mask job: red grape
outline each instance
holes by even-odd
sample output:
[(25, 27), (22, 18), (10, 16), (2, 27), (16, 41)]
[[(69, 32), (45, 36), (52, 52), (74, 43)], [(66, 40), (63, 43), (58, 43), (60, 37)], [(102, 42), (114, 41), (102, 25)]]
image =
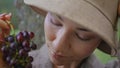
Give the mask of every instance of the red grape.
[(6, 56), (6, 60), (9, 64), (11, 60), (11, 57), (9, 55), (7, 58)]
[(1, 49), (1, 50), (3, 53), (7, 53), (9, 51), (7, 47), (8, 46), (3, 46)]
[(34, 38), (34, 33), (33, 32), (21, 31), (23, 32), (19, 32), (16, 36), (10, 35), (9, 36), (5, 38), (5, 43), (2, 44), (2, 46), (1, 50), (3, 53), (3, 60), (4, 60), (8, 63), (10, 67), (15, 68), (32, 68), (32, 64), (31, 64), (33, 61), (33, 57), (28, 55), (28, 54), (31, 50), (35, 50), (37, 47), (37, 46), (32, 40), (33, 36)]
[(29, 39), (29, 35), (27, 31), (23, 31), (22, 33), (23, 33), (24, 38)]
[(21, 33), (17, 35), (16, 38), (18, 42), (23, 42), (24, 38), (23, 37), (23, 33), (22, 35)]
[(24, 49), (26, 52), (30, 52), (31, 48), (29, 47), (24, 47)]
[(10, 44), (10, 48), (14, 50), (17, 48), (17, 44), (18, 43), (14, 42)]
[(32, 56), (28, 56), (28, 58), (29, 62), (33, 62), (33, 57)]
[(16, 64), (17, 60), (15, 59), (11, 59), (9, 65), (11, 66)]
[(29, 35), (31, 39), (34, 37), (34, 33), (33, 32), (29, 32)]
[(8, 36), (10, 37), (7, 37), (8, 42), (11, 42), (9, 43), (14, 42), (14, 37), (12, 36)]
[(19, 50), (19, 56), (25, 56), (27, 52), (23, 49)]
[(29, 47), (30, 44), (29, 41), (25, 40), (25, 42), (24, 40), (22, 44), (23, 46), (24, 47)]

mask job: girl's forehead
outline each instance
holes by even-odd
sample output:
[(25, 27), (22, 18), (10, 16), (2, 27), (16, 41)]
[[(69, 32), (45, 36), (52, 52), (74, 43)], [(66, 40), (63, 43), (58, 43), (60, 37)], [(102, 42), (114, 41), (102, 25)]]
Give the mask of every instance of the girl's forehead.
[[(96, 33), (93, 32), (88, 29), (87, 29), (83, 26), (77, 23), (66, 18), (62, 16), (58, 15), (54, 13), (48, 13), (48, 17), (51, 18), (55, 19), (56, 20), (60, 20), (58, 21), (61, 22), (63, 25), (63, 23), (66, 24), (64, 27), (67, 27), (71, 28), (76, 31), (78, 32), (82, 32), (90, 34), (93, 34), (97, 36)], [(57, 22), (59, 22), (57, 21), (55, 21)], [(50, 16), (49, 17), (49, 15), (50, 15)], [(68, 26), (66, 26), (66, 25), (67, 25)], [(60, 24), (60, 23), (59, 23), (59, 24)]]
[(54, 13), (48, 12), (49, 17), (48, 15), (49, 18), (54, 18), (54, 19), (64, 23), (67, 23), (68, 21), (68, 24), (71, 24), (76, 26), (77, 27), (83, 28), (87, 30), (85, 27), (69, 19), (61, 15), (56, 14)]

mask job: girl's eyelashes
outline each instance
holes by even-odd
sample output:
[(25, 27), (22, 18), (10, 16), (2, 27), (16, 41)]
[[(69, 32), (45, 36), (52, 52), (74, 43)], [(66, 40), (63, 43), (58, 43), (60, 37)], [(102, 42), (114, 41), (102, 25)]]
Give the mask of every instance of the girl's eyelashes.
[(83, 41), (90, 41), (92, 39), (89, 37), (85, 37), (81, 36), (76, 33), (74, 34), (78, 37), (77, 38)]
[(50, 21), (53, 25), (58, 26), (62, 26), (62, 25), (59, 21), (52, 19), (50, 19)]

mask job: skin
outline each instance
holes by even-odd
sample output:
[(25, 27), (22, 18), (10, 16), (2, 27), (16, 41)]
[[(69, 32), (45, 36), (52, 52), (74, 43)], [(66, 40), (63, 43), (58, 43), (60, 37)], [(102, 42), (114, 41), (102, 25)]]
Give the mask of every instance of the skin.
[(10, 28), (6, 22), (0, 19), (0, 45), (2, 43), (5, 36), (9, 35), (10, 31)]
[[(4, 34), (9, 35), (10, 31), (10, 28), (6, 22), (0, 19), (0, 45), (2, 43), (4, 38), (3, 33), (6, 33)], [(4, 61), (3, 62), (3, 57), (0, 49), (0, 68), (4, 68), (2, 67), (7, 68), (8, 68), (8, 67)], [(1, 49), (1, 45), (0, 47)]]
[(54, 68), (76, 68), (82, 61), (84, 59), (93, 53), (93, 52), (97, 47), (100, 44), (101, 40), (99, 36), (98, 36), (94, 33), (88, 30), (76, 23), (68, 19), (61, 16), (56, 15), (49, 12), (48, 12), (45, 18), (44, 27), (45, 25), (45, 31), (46, 45), (48, 46), (49, 52), (49, 56), (51, 61), (52, 61)]

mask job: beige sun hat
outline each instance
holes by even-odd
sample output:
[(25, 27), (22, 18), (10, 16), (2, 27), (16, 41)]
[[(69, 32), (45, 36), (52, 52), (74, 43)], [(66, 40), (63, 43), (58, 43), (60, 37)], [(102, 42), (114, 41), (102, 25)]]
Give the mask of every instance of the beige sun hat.
[[(98, 48), (104, 52), (108, 54), (112, 54), (113, 55), (115, 54), (117, 45), (116, 44), (116, 38), (115, 40), (116, 31), (114, 30), (116, 23), (117, 12), (118, 0), (24, 0), (25, 3), (30, 6), (35, 7), (32, 9), (35, 9), (37, 11), (42, 11), (40, 12), (44, 14), (49, 11), (50, 12), (57, 13), (55, 14), (61, 15), (77, 23), (94, 32), (100, 36), (103, 40), (99, 46)], [(36, 9), (37, 8), (39, 9)]]

